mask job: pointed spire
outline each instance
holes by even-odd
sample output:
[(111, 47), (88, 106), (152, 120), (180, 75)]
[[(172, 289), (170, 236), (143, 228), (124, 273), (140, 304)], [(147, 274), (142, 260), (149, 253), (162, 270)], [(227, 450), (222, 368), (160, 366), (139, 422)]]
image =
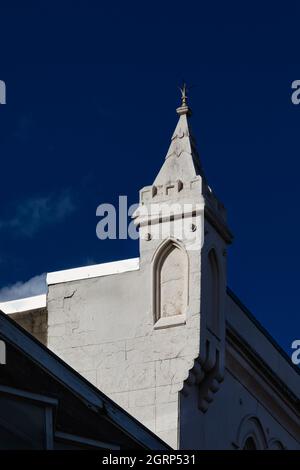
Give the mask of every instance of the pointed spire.
[(187, 87), (184, 83), (181, 89), (181, 106), (176, 109), (179, 119), (171, 140), (170, 146), (166, 156), (165, 161), (160, 171), (155, 180), (154, 184), (163, 184), (170, 181), (174, 181), (178, 178), (182, 180), (189, 180), (198, 175), (204, 176), (202, 171), (198, 154), (196, 149), (196, 145), (191, 130), (188, 117), (189, 118), (192, 113), (187, 103)]

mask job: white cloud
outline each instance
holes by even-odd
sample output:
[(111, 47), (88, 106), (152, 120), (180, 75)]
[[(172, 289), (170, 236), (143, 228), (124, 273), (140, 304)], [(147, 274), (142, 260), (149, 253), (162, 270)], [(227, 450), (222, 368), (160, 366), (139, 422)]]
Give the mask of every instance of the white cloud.
[(22, 298), (29, 297), (46, 293), (47, 288), (46, 281), (46, 273), (32, 277), (32, 278), (25, 282), (18, 282), (14, 284), (4, 287), (0, 289), (0, 302), (6, 302), (4, 301), (14, 300)]
[(21, 236), (30, 237), (32, 236), (43, 227), (55, 224), (61, 221), (75, 210), (75, 207), (69, 191), (65, 191), (57, 195), (51, 195), (27, 199), (15, 208), (13, 216), (5, 220), (0, 220), (0, 230), (13, 230), (15, 236)]

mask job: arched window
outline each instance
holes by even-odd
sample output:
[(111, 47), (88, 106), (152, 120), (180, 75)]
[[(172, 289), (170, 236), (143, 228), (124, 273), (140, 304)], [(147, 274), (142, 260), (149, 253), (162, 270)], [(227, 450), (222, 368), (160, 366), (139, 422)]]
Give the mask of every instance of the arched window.
[(253, 437), (248, 437), (245, 442), (244, 445), (243, 450), (256, 450), (257, 448), (254, 440)]
[(187, 304), (188, 276), (188, 261), (186, 252), (175, 240), (170, 240), (163, 244), (155, 256), (153, 269), (154, 271), (154, 296), (153, 300), (154, 314), (154, 321), (155, 323), (161, 319), (171, 319), (175, 317), (181, 319), (185, 316)]
[(268, 448), (271, 450), (284, 450), (284, 445), (277, 439), (271, 439), (268, 444)]
[(241, 422), (238, 430), (237, 437), (237, 445), (240, 449), (247, 450), (262, 450), (268, 448), (264, 430), (259, 420), (256, 416), (252, 415), (246, 415)]
[(207, 284), (207, 290), (208, 288), (207, 297), (207, 326), (211, 329), (213, 333), (219, 335), (220, 323), (219, 313), (220, 305), (220, 295), (219, 270), (217, 258), (214, 248), (208, 253), (208, 261)]

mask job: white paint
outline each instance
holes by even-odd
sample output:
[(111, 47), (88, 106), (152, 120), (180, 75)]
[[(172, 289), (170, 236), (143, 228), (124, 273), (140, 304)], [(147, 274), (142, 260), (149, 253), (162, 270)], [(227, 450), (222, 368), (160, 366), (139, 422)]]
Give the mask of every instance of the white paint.
[(41, 294), (43, 295), (39, 295), (31, 297), (20, 299), (4, 302), (0, 303), (0, 310), (7, 314), (11, 314), (30, 311), (46, 307), (46, 294)]
[(123, 273), (125, 272), (134, 271), (139, 269), (139, 258), (133, 258), (129, 259), (106, 263), (88, 266), (54, 272), (47, 274), (47, 284), (50, 285), (73, 281), (110, 275)]

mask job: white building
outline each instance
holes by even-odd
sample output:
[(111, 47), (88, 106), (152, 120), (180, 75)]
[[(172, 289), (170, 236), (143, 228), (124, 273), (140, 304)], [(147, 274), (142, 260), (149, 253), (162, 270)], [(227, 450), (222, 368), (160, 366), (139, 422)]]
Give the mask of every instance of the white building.
[(22, 325), (70, 365), (175, 449), (234, 449), (255, 447), (259, 449), (300, 449), (300, 372), (275, 342), (227, 287), (226, 281), (227, 247), (233, 239), (226, 221), (226, 211), (206, 182), (189, 125), (190, 110), (183, 92), (182, 104), (177, 110), (179, 118), (166, 158), (153, 184), (140, 190), (140, 207), (134, 214), (135, 223), (140, 227), (140, 258), (132, 259), (47, 274), (48, 295), (1, 304), (0, 308)]

